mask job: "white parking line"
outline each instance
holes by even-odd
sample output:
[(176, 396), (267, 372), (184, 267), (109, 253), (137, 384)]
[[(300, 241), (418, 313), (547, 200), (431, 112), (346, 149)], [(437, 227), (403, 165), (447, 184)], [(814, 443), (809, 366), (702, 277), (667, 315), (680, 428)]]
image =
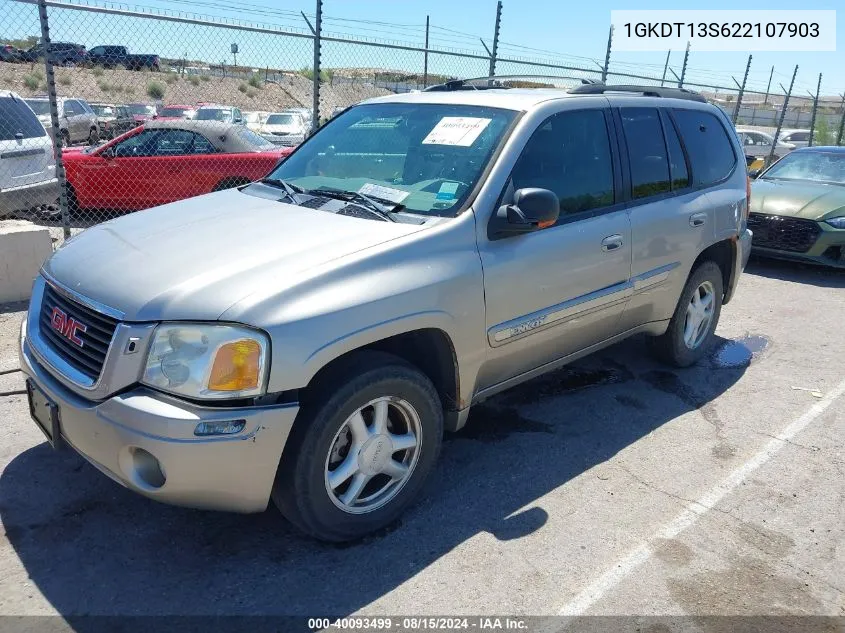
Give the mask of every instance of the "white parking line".
[(752, 473), (772, 458), (792, 439), (823, 413), (834, 401), (845, 393), (845, 379), (802, 415), (788, 425), (749, 460), (735, 470), (727, 477), (696, 501), (690, 502), (683, 511), (651, 537), (633, 550), (614, 566), (599, 577), (573, 599), (559, 610), (559, 615), (572, 616), (582, 615), (592, 606), (649, 558), (653, 552), (652, 544), (657, 540), (673, 538), (696, 522), (698, 518), (706, 513), (737, 487)]

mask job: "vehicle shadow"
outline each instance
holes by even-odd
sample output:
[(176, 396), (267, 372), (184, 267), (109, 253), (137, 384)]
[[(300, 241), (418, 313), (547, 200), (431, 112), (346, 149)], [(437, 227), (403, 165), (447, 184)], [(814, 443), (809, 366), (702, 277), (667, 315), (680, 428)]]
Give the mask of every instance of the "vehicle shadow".
[(831, 288), (845, 288), (845, 269), (840, 269), (790, 261), (752, 256), (745, 271), (749, 274), (779, 280)]
[[(157, 504), (120, 487), (72, 452), (55, 453), (44, 443), (13, 458), (0, 478), (0, 515), (8, 538), (39, 592), (65, 617), (80, 615), (346, 615), (379, 599), (473, 536), (486, 532), (501, 540), (518, 539), (544, 529), (549, 515), (539, 504), (523, 509), (677, 417), (698, 409), (706, 414), (711, 402), (740, 379), (746, 366), (719, 369), (709, 359), (690, 369), (672, 371), (646, 358), (643, 339), (635, 338), (570, 366), (524, 384), (475, 407), (466, 428), (445, 440), (441, 460), (423, 499), (390, 528), (353, 544), (328, 545), (299, 536), (272, 507), (265, 513), (248, 516), (181, 509)], [(77, 631), (93, 630), (95, 624), (83, 618), (68, 621)], [(30, 424), (22, 418), (13, 424)]]

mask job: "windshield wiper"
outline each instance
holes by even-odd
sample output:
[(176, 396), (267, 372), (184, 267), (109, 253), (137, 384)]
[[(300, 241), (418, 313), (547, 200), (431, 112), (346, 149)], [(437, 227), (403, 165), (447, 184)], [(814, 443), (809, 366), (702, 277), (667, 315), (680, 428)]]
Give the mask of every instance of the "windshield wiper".
[(306, 192), (312, 195), (320, 196), (320, 195), (332, 198), (339, 199), (349, 202), (357, 202), (380, 217), (388, 221), (397, 222), (390, 214), (398, 211), (403, 205), (397, 204), (388, 209), (383, 205), (363, 193), (330, 188), (317, 188)]
[(302, 189), (291, 184), (281, 179), (268, 177), (260, 180), (257, 182), (281, 189), (285, 192), (286, 196), (295, 204), (300, 204), (295, 194), (304, 193)]

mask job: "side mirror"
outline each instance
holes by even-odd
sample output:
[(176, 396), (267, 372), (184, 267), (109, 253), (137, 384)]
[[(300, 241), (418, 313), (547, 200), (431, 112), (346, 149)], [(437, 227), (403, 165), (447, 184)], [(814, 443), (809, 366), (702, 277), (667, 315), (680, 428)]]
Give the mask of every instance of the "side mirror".
[(114, 147), (107, 147), (100, 152), (100, 157), (107, 159), (111, 159), (115, 157), (115, 152)]
[(560, 209), (559, 199), (556, 194), (546, 189), (536, 188), (523, 188), (514, 192), (513, 203), (499, 208), (496, 215), (498, 232), (504, 234), (512, 234), (532, 232), (552, 225), (558, 220)]

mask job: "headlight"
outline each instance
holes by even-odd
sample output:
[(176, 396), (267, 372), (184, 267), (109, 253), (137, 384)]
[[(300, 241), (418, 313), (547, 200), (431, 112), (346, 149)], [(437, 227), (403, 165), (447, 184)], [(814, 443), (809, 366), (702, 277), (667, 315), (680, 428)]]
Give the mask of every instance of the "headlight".
[(148, 355), (142, 383), (174, 394), (201, 399), (228, 399), (254, 396), (264, 393), (269, 353), (269, 342), (267, 336), (259, 331), (239, 326), (178, 323), (163, 323), (156, 328), (153, 341)]
[(845, 216), (839, 216), (841, 217), (830, 218), (825, 220), (825, 222), (837, 229), (845, 229)]

